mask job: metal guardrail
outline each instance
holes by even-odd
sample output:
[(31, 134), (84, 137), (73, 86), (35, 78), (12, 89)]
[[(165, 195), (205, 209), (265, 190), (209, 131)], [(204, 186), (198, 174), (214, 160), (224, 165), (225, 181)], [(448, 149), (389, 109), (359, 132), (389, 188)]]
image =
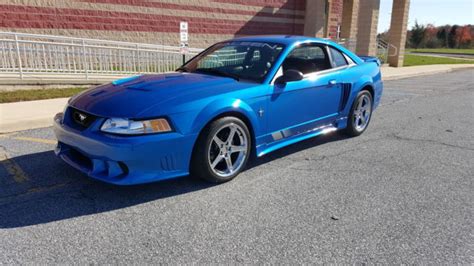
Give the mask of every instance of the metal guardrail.
[[(0, 72), (9, 73), (17, 73), (21, 80), (27, 74), (38, 74), (36, 73), (78, 75), (88, 80), (89, 74), (114, 75), (120, 75), (142, 73), (160, 73), (174, 70), (182, 64), (182, 55), (179, 47), (160, 45), (103, 40), (21, 33), (5, 32), (0, 32)], [(198, 53), (203, 49), (189, 48), (187, 53), (192, 56)]]

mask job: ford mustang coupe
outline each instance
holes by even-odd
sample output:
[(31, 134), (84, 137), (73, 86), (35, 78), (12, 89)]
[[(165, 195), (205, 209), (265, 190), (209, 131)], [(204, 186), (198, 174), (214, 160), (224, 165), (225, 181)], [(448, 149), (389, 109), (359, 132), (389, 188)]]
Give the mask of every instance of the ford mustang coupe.
[(152, 182), (191, 174), (213, 182), (223, 182), (231, 180), (244, 169), (249, 157), (263, 155), (299, 141), (337, 130), (342, 130), (350, 136), (358, 136), (367, 129), (373, 111), (380, 102), (383, 88), (378, 59), (370, 57), (359, 57), (343, 47), (328, 40), (298, 36), (259, 36), (233, 39), (215, 44), (196, 56), (172, 73), (141, 75), (119, 80), (87, 90), (71, 98), (64, 111), (55, 116), (54, 131), (58, 140), (55, 154), (72, 166), (94, 178), (111, 183), (123, 185)]

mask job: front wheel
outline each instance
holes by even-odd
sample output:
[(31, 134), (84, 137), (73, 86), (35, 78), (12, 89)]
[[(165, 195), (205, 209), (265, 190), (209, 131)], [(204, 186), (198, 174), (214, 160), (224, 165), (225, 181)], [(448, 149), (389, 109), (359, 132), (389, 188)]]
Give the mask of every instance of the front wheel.
[(244, 122), (237, 118), (233, 117), (224, 117), (214, 121), (204, 129), (197, 141), (191, 164), (191, 173), (199, 177), (212, 182), (219, 183), (229, 181), (239, 174), (244, 168), (249, 158), (251, 147), (251, 139), (249, 131)]
[(350, 112), (348, 118), (348, 124), (346, 130), (345, 128), (345, 133), (350, 136), (359, 136), (365, 131), (369, 124), (371, 118), (372, 112), (372, 96), (369, 91), (364, 90), (364, 91), (359, 92), (353, 104)]

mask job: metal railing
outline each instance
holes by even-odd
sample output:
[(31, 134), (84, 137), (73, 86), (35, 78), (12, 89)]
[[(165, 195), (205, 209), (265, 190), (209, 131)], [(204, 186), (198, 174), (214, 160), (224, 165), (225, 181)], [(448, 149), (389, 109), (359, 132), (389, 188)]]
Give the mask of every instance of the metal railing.
[[(388, 56), (392, 56), (397, 54), (397, 47), (390, 43), (379, 38), (377, 38), (376, 42), (377, 52), (376, 56), (380, 59), (382, 63), (386, 63), (388, 59)], [(338, 43), (344, 46), (348, 49), (354, 52), (355, 52), (357, 43), (355, 39), (340, 39), (336, 41), (338, 42)]]
[(397, 47), (390, 43), (379, 38), (377, 38), (377, 57), (383, 62), (381, 63), (386, 63), (388, 60), (388, 56), (392, 56), (397, 54)]
[[(88, 79), (90, 74), (111, 75), (121, 75), (141, 73), (158, 73), (172, 71), (182, 64), (183, 58), (179, 47), (160, 45), (102, 40), (44, 35), (6, 32), (0, 32), (0, 72), (9, 73), (17, 73), (21, 80), (27, 74), (35, 74), (39, 73), (76, 75)], [(192, 56), (198, 53), (203, 49), (189, 48), (188, 56)]]

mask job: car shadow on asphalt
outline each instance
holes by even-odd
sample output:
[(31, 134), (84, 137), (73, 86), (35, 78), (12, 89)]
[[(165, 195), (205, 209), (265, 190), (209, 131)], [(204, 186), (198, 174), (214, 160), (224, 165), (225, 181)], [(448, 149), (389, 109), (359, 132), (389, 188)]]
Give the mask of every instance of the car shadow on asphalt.
[[(40, 224), (116, 210), (149, 202), (177, 196), (217, 186), (190, 176), (141, 185), (127, 186), (116, 186), (91, 179), (67, 165), (55, 156), (51, 150), (17, 157), (11, 159), (24, 173), (23, 179), (14, 176), (14, 171), (6, 172), (4, 168), (0, 170), (0, 228), (14, 228)], [(339, 134), (331, 134), (307, 140), (276, 151), (261, 158), (256, 158), (250, 162), (247, 170), (271, 161), (303, 150), (347, 138)]]

